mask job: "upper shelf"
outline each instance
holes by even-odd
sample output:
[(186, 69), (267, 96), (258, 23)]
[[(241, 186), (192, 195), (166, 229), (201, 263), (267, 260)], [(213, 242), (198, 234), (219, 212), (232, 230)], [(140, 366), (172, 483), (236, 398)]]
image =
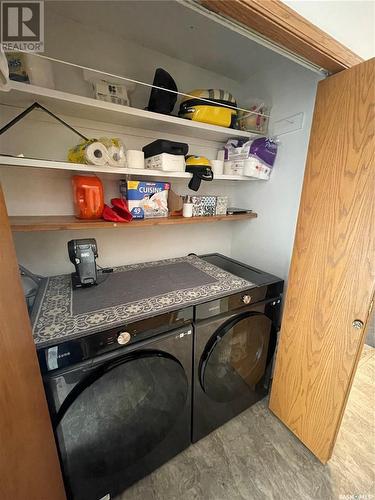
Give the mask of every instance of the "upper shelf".
[[(9, 167), (37, 168), (51, 170), (64, 170), (73, 172), (84, 173), (103, 174), (115, 176), (121, 178), (122, 176), (131, 175), (142, 177), (173, 178), (191, 178), (193, 174), (185, 172), (172, 172), (149, 169), (145, 169), (123, 168), (106, 166), (98, 167), (98, 166), (48, 160), (19, 157), (5, 156), (0, 156), (0, 166)], [(261, 180), (259, 179), (246, 176), (226, 175), (214, 175), (214, 180), (228, 180), (232, 181), (245, 180), (249, 181), (254, 180)]]
[(243, 137), (247, 138), (260, 136), (259, 134), (241, 131), (197, 122), (173, 116), (156, 113), (140, 109), (111, 103), (68, 93), (57, 90), (44, 88), (20, 82), (10, 81), (10, 91), (0, 91), (0, 104), (15, 106), (25, 108), (36, 101), (43, 105), (53, 112), (59, 115), (64, 115), (125, 126), (156, 131), (162, 133), (174, 134), (188, 137), (219, 142), (224, 142), (231, 137)]

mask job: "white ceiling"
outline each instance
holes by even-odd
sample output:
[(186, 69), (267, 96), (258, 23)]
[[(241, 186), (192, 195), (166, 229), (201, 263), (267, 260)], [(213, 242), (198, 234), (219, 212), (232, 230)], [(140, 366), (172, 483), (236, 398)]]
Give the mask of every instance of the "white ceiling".
[(341, 1), (339, 5), (337, 1), (329, 0), (320, 1), (316, 0), (303, 1), (299, 0), (283, 0), (288, 6), (294, 10), (357, 54), (366, 60), (375, 57), (375, 0), (349, 0)]
[(282, 57), (276, 53), (189, 8), (174, 1), (157, 0), (131, 1), (81, 1), (46, 1), (46, 9), (50, 13), (88, 25), (94, 30), (104, 31), (189, 63), (241, 82), (248, 80), (254, 74), (279, 62)]

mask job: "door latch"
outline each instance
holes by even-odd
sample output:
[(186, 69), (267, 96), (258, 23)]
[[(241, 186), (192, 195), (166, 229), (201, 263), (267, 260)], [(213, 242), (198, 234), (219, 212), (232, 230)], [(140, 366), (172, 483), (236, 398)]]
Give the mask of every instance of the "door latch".
[(361, 320), (355, 319), (357, 320), (354, 320), (352, 324), (353, 328), (354, 328), (359, 330), (363, 328), (364, 324)]

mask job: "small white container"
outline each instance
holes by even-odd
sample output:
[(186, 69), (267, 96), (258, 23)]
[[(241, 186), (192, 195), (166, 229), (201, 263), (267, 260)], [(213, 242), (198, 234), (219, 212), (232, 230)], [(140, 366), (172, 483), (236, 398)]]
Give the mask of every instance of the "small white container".
[(160, 153), (162, 154), (155, 155), (146, 159), (145, 164), (146, 169), (153, 169), (172, 172), (185, 172), (185, 159), (183, 155), (175, 155), (167, 153)]
[(189, 195), (184, 199), (183, 208), (183, 214), (182, 212), (183, 217), (188, 218), (192, 217), (193, 215), (193, 204), (191, 200), (191, 198)]
[(131, 168), (138, 169), (145, 169), (144, 153), (143, 151), (135, 150), (127, 150), (126, 153), (127, 167), (131, 169)]
[(224, 161), (222, 160), (210, 160), (210, 162), (214, 175), (222, 175), (224, 170)]

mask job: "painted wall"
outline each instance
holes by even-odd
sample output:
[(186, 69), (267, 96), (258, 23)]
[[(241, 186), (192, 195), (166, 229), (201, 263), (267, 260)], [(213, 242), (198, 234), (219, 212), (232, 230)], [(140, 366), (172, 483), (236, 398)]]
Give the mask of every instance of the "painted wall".
[[(179, 89), (187, 91), (196, 88), (215, 88), (219, 85), (237, 95), (241, 88), (240, 84), (234, 80), (166, 55), (106, 31), (94, 30), (79, 22), (58, 16), (50, 10), (46, 9), (46, 55), (117, 75), (124, 76), (152, 84), (156, 67), (161, 67), (172, 74)], [(89, 84), (83, 80), (82, 70), (59, 65), (54, 68), (56, 87), (61, 90), (91, 97), (92, 93)], [(131, 95), (133, 106), (143, 108), (147, 106), (150, 88), (138, 85)]]
[(375, 2), (372, 0), (347, 0), (343, 1), (333, 0), (281, 0), (294, 10), (357, 54), (366, 60), (375, 57)]
[(259, 213), (259, 218), (253, 221), (250, 227), (238, 225), (234, 228), (232, 250), (232, 255), (238, 259), (287, 279), (293, 246), (295, 229), (299, 205), (317, 84), (321, 77), (285, 59), (283, 63), (269, 71), (261, 73), (251, 80), (251, 86), (261, 98), (272, 105), (270, 128), (271, 136), (279, 120), (286, 119), (298, 113), (303, 113), (303, 124), (300, 130), (280, 135), (278, 154), (271, 179), (265, 182), (261, 181), (241, 185), (238, 191), (239, 205), (248, 207)]
[[(185, 255), (191, 252), (201, 253), (220, 252), (227, 255), (231, 255), (232, 224), (225, 223), (200, 226), (168, 226), (144, 229), (27, 233), (15, 233), (16, 252), (21, 263), (36, 273), (51, 275), (73, 271), (68, 258), (66, 244), (69, 239), (76, 238), (93, 237), (97, 239), (100, 256), (98, 262), (102, 267)], [(237, 82), (105, 33), (93, 33), (78, 23), (51, 16), (48, 23), (47, 44), (50, 55), (115, 73), (133, 75), (146, 81), (152, 81), (155, 68), (161, 66), (172, 73), (181, 87), (183, 83), (189, 88), (217, 86), (230, 89), (234, 94), (241, 88)], [(70, 172), (57, 172), (0, 168), (0, 180), (4, 189), (8, 210), (11, 215), (73, 214)], [(65, 160), (67, 149), (77, 143), (79, 138), (46, 116), (37, 112), (23, 121), (0, 138), (0, 151), (6, 153), (60, 160)], [(63, 116), (67, 121), (90, 137), (113, 136), (121, 138), (128, 149), (138, 149), (161, 136), (156, 132), (112, 125)], [(75, 69), (65, 72), (59, 67), (54, 67), (54, 74), (58, 89), (90, 96), (90, 87), (82, 78), (82, 71)], [(191, 153), (205, 155), (213, 160), (222, 144), (198, 139), (188, 140)], [(233, 196), (235, 183), (220, 181), (204, 186), (200, 192)], [(118, 196), (119, 180), (111, 176), (102, 176), (107, 202), (114, 196)], [(144, 107), (147, 103), (149, 90), (140, 89), (132, 95), (137, 106)], [(17, 112), (16, 108), (0, 107), (0, 124), (9, 121)], [(187, 183), (185, 179), (172, 182), (173, 189), (180, 194), (188, 192)], [(162, 138), (186, 142), (186, 137), (164, 134)]]
[[(67, 257), (66, 243), (70, 238), (97, 237), (99, 249), (99, 264), (103, 266), (116, 265), (184, 255), (190, 252), (202, 253), (219, 252), (239, 259), (285, 278), (288, 272), (304, 168), (312, 112), (318, 75), (287, 60), (280, 58), (280, 63), (267, 71), (259, 71), (250, 79), (241, 85), (234, 81), (104, 33), (94, 35), (77, 22), (50, 18), (47, 25), (52, 32), (47, 33), (48, 47), (51, 55), (113, 72), (128, 74), (128, 70), (138, 78), (149, 80), (157, 66), (165, 67), (187, 88), (199, 86), (228, 88), (244, 105), (249, 96), (262, 98), (271, 105), (273, 122), (300, 112), (304, 112), (304, 124), (300, 131), (284, 135), (280, 139), (280, 151), (271, 181), (217, 182), (205, 184), (202, 193), (227, 194), (232, 205), (249, 207), (259, 213), (259, 218), (248, 222), (150, 228), (146, 229), (31, 233), (14, 234), (19, 261), (34, 272), (49, 275), (72, 271), (72, 267)], [(69, 172), (21, 171), (14, 169), (0, 169), (0, 179), (4, 186), (8, 209), (11, 214), (72, 214), (72, 198)], [(1, 146), (2, 151), (54, 159), (64, 159), (68, 148), (77, 142), (77, 138), (47, 118), (37, 113), (10, 131)], [(129, 149), (139, 148), (158, 137), (158, 133), (64, 117), (88, 136), (116, 135), (122, 138)], [(55, 75), (60, 89), (89, 95), (89, 87), (82, 79), (82, 71), (75, 70), (65, 73), (55, 67)], [(189, 142), (191, 152), (204, 154), (214, 159), (220, 144), (196, 139)], [(118, 181), (110, 176), (103, 176), (107, 201), (118, 192)], [(172, 187), (181, 194), (187, 192), (186, 181), (172, 182)], [(1, 112), (1, 120), (5, 121), (16, 112), (5, 107)], [(138, 105), (145, 102), (145, 92), (136, 95)], [(185, 138), (163, 134), (166, 139), (181, 140)]]
[[(227, 255), (231, 255), (232, 233), (232, 223), (198, 225), (200, 226), (168, 226), (143, 229), (137, 229), (31, 233), (14, 233), (18, 261), (34, 272), (45, 275), (51, 275), (69, 272), (73, 269), (68, 258), (66, 244), (69, 239), (93, 237), (97, 239), (100, 257), (98, 263), (103, 266), (110, 266), (180, 256), (193, 252), (199, 253), (220, 252)], [(0, 181), (3, 187), (9, 215), (44, 215), (73, 214), (73, 205), (71, 183), (71, 173), (64, 171), (51, 171), (36, 169), (8, 168), (0, 168)], [(0, 141), (1, 151), (16, 154), (23, 152), (25, 156), (49, 158), (64, 160), (68, 148), (77, 142), (77, 137), (49, 118), (36, 113), (9, 131)], [(100, 137), (104, 135), (120, 137), (129, 149), (138, 149), (159, 137), (157, 132), (110, 125), (62, 116), (69, 122), (87, 136)], [(225, 194), (232, 198), (235, 194), (235, 182), (219, 181), (205, 184), (199, 192), (203, 194)], [(214, 159), (221, 143), (196, 139), (190, 139), (189, 146), (192, 153), (202, 153)], [(119, 196), (119, 177), (104, 174), (100, 176), (103, 182), (105, 193), (105, 200), (108, 204), (111, 198)], [(172, 183), (173, 190), (181, 195), (189, 192), (186, 179), (175, 179)], [(1, 120), (7, 121), (14, 115), (14, 111), (1, 106)], [(164, 138), (183, 142), (187, 138), (163, 133)]]

